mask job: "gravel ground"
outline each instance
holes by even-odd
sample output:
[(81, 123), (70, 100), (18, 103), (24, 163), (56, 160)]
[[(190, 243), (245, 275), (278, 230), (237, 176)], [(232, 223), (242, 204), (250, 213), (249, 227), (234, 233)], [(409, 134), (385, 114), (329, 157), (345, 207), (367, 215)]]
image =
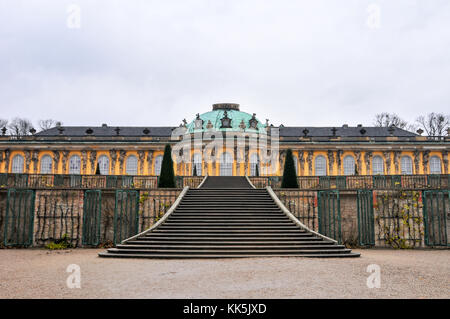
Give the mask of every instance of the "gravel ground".
[[(354, 250), (361, 253), (363, 257), (344, 259), (274, 258), (220, 259), (164, 260), (136, 259), (107, 259), (97, 257), (97, 253), (103, 251), (98, 249), (79, 249), (63, 251), (48, 251), (40, 249), (0, 249), (0, 298), (449, 298), (450, 268), (450, 250), (386, 250), (382, 249)], [(66, 280), (69, 275), (66, 271), (68, 264), (78, 264), (81, 268), (81, 288), (67, 288)], [(367, 277), (371, 274), (365, 270), (369, 264), (378, 264), (381, 268), (381, 287), (369, 289), (366, 284)]]

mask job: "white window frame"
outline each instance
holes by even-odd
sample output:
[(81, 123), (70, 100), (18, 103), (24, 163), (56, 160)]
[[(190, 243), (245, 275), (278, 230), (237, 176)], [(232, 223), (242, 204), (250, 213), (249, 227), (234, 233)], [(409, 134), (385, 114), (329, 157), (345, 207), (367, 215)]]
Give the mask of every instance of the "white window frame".
[(109, 157), (105, 155), (101, 155), (100, 157), (99, 155), (98, 162), (99, 166), (101, 175), (109, 175), (110, 171), (110, 164)]
[(199, 153), (194, 153), (191, 168), (191, 175), (193, 175), (195, 165), (196, 169), (197, 176), (202, 176), (202, 155)]
[(434, 155), (430, 157), (429, 166), (430, 175), (431, 174), (442, 174), (442, 171), (441, 160), (438, 156)]
[(72, 155), (69, 160), (69, 174), (72, 174), (77, 175), (81, 174), (81, 159), (79, 155)]
[(355, 175), (355, 166), (356, 166), (354, 157), (350, 155), (346, 155), (343, 160), (344, 171), (344, 175)]
[(129, 155), (126, 160), (126, 174), (129, 175), (138, 175), (138, 160), (136, 156), (134, 155)]
[(232, 155), (228, 152), (223, 152), (220, 157), (220, 176), (233, 176), (233, 159)]
[(158, 176), (160, 175), (161, 171), (163, 156), (161, 155), (159, 155), (155, 157), (154, 167), (155, 175)]
[(322, 155), (317, 155), (314, 162), (315, 171), (315, 175), (318, 176), (327, 176), (327, 161), (326, 157)]
[(11, 169), (12, 173), (16, 173), (20, 174), (24, 172), (24, 158), (22, 155), (18, 154), (13, 157), (12, 162)]
[(49, 155), (45, 155), (41, 157), (40, 164), (40, 174), (52, 174), (53, 164), (53, 160), (51, 156)]
[(411, 156), (405, 155), (401, 157), (401, 174), (406, 175), (412, 175), (413, 173), (413, 164)]
[(384, 173), (384, 161), (382, 157), (378, 155), (377, 155), (373, 157), (372, 162), (372, 174), (375, 175), (383, 175)]
[[(251, 176), (255, 176), (256, 174), (256, 167), (259, 163), (259, 157), (257, 153), (252, 153), (252, 155), (250, 157), (250, 174)], [(259, 173), (261, 176), (261, 170), (259, 166)]]

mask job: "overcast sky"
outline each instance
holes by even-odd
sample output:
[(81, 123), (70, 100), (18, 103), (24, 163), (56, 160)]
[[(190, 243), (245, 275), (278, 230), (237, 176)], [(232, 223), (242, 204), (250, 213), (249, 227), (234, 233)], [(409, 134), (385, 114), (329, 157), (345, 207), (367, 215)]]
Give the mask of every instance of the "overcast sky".
[[(242, 111), (253, 113), (263, 122), (267, 117), (274, 125), (307, 126), (339, 126), (345, 123), (371, 125), (375, 114), (384, 111), (397, 113), (411, 122), (419, 115), (432, 111), (450, 113), (450, 0), (337, 0), (333, 1), (235, 0), (124, 1), (0, 0), (0, 118), (26, 117), (36, 123), (38, 119), (51, 118), (62, 121), (66, 125), (97, 125), (176, 126), (185, 118), (191, 122), (196, 113), (210, 111), (212, 103), (227, 102), (240, 103)], [(78, 25), (78, 7), (81, 18)]]

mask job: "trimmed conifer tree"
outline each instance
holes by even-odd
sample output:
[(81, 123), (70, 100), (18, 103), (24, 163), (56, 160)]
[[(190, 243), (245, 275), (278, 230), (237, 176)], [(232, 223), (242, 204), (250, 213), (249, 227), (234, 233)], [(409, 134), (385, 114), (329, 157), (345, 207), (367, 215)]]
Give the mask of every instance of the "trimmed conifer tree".
[(159, 178), (158, 187), (163, 188), (173, 188), (176, 186), (175, 183), (175, 177), (174, 173), (172, 156), (171, 152), (171, 148), (169, 144), (166, 144), (163, 157), (160, 175)]
[(197, 176), (197, 170), (196, 166), (198, 165), (194, 164), (192, 165), (194, 165), (193, 168), (193, 176)]
[(298, 188), (297, 176), (296, 173), (294, 161), (292, 151), (291, 149), (288, 149), (286, 155), (283, 174), (281, 188)]
[(99, 162), (97, 162), (96, 172), (95, 173), (96, 175), (100, 175), (101, 174), (100, 169)]
[(255, 169), (255, 176), (258, 177), (259, 177), (259, 164), (256, 164)]

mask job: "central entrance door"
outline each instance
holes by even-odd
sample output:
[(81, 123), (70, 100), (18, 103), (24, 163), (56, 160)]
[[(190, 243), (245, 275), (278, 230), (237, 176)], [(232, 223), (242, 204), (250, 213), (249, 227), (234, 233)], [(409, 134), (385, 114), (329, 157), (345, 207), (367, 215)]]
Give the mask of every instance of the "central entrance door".
[(232, 176), (233, 174), (232, 166), (233, 164), (233, 159), (231, 155), (227, 152), (225, 152), (221, 154), (220, 159), (220, 176)]

